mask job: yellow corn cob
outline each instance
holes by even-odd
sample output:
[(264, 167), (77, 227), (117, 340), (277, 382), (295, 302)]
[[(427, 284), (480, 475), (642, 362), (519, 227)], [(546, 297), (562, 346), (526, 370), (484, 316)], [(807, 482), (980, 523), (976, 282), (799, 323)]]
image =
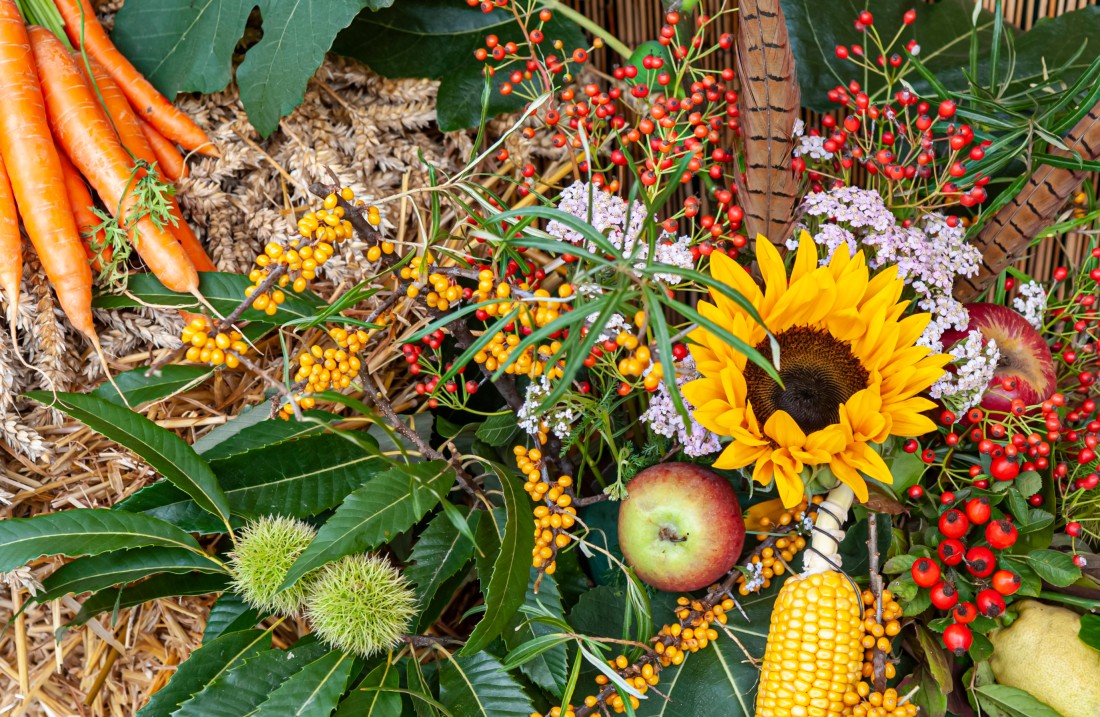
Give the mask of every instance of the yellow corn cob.
[[(860, 701), (855, 691), (861, 676), (863, 650), (861, 642), (864, 632), (861, 601), (850, 580), (818, 555), (806, 552), (804, 573), (788, 578), (777, 598), (773, 609), (756, 704), (756, 717), (846, 717), (852, 714), (852, 705)], [(853, 497), (850, 489), (842, 486), (830, 494), (818, 519), (818, 527), (826, 531), (837, 531), (839, 527), (832, 514), (844, 520)], [(814, 547), (838, 565), (835, 541), (815, 532)]]

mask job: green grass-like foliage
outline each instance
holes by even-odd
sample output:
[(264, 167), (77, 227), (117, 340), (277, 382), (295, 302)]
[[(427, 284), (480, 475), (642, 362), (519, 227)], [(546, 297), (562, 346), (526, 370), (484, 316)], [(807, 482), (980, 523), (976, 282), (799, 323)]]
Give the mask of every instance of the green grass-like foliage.
[(417, 611), (416, 598), (405, 577), (384, 558), (361, 554), (344, 557), (321, 568), (310, 585), (306, 603), (306, 613), (318, 637), (333, 647), (365, 657), (392, 649), (408, 629)]
[(309, 581), (308, 577), (282, 591), (278, 591), (291, 566), (313, 540), (315, 532), (311, 526), (295, 519), (278, 516), (267, 516), (249, 524), (240, 535), (234, 551), (230, 555), (230, 568), (234, 578), (234, 588), (249, 604), (260, 610), (288, 616), (299, 612), (305, 599)]

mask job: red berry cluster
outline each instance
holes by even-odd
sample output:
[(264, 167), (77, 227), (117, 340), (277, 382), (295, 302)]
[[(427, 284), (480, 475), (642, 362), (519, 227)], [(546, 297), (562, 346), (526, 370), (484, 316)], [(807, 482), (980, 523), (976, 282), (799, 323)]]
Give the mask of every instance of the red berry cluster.
[[(900, 30), (889, 45), (883, 45), (870, 12), (862, 11), (855, 20), (855, 29), (864, 33), (877, 50), (877, 60), (872, 63), (863, 44), (837, 45), (837, 59), (855, 64), (864, 76), (875, 76), (879, 90), (873, 91), (857, 80), (837, 86), (828, 93), (829, 100), (848, 111), (840, 120), (827, 114), (822, 120), (823, 132), (814, 128), (809, 135), (826, 137), (820, 147), (831, 156), (820, 158), (795, 157), (794, 167), (805, 174), (812, 192), (852, 183), (856, 167), (869, 176), (860, 182), (878, 191), (891, 206), (921, 207), (926, 211), (956, 205), (972, 207), (986, 200), (989, 177), (970, 171), (966, 163), (982, 161), (990, 141), (977, 142), (972, 127), (956, 121), (956, 102), (950, 99), (935, 103), (920, 99), (903, 79), (913, 68), (895, 47), (903, 34)], [(914, 55), (920, 52), (915, 40), (908, 40), (904, 50)], [(903, 15), (903, 25), (910, 25), (917, 16), (912, 9)]]
[[(979, 614), (993, 619), (1003, 614), (1006, 606), (1005, 597), (1015, 594), (1021, 586), (1021, 577), (1016, 573), (1003, 567), (996, 551), (1006, 551), (1016, 543), (1018, 532), (1009, 515), (995, 519), (990, 501), (986, 496), (975, 496), (963, 502), (957, 500), (953, 494), (947, 493), (940, 500), (947, 509), (940, 514), (937, 525), (938, 534), (942, 536), (936, 548), (936, 557), (921, 557), (914, 561), (909, 572), (918, 588), (929, 590), (930, 603), (938, 610), (950, 612), (955, 622), (944, 631), (944, 646), (960, 655), (970, 647), (973, 639), (970, 625)], [(973, 602), (960, 602), (959, 589), (964, 583), (968, 592), (973, 588), (976, 593)]]

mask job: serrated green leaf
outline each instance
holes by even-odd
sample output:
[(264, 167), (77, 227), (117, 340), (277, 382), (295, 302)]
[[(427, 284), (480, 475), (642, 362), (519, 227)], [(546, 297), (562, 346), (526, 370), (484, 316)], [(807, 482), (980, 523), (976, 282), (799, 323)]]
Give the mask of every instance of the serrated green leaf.
[(214, 558), (204, 556), (192, 550), (167, 547), (146, 547), (119, 551), (79, 559), (62, 566), (43, 581), (44, 591), (35, 596), (36, 602), (46, 602), (70, 593), (75, 594), (98, 591), (112, 586), (125, 584), (159, 573), (189, 573), (193, 571), (209, 573), (227, 573), (226, 569)]
[(209, 643), (223, 635), (256, 625), (261, 619), (259, 612), (247, 604), (236, 592), (226, 592), (220, 596), (211, 608), (206, 620), (202, 640), (204, 645)]
[[(410, 557), (411, 564), (406, 567), (405, 576), (414, 583), (418, 604), (427, 606), (441, 585), (465, 566), (474, 555), (475, 546), (470, 540), (462, 535), (445, 514), (440, 513), (433, 518), (413, 547)], [(468, 519), (474, 529), (482, 511), (473, 511)]]
[[(333, 717), (402, 717), (402, 704), (401, 695), (396, 691), (400, 689), (399, 670), (395, 664), (384, 662), (376, 667), (353, 688), (350, 695), (340, 703)], [(410, 678), (409, 690), (414, 690), (413, 682)]]
[(70, 556), (97, 555), (113, 551), (150, 546), (162, 546), (201, 552), (201, 548), (191, 535), (168, 523), (148, 516), (104, 509), (75, 509), (28, 518), (17, 518), (0, 521), (0, 573), (10, 571), (44, 555), (63, 555)]
[(1042, 479), (1038, 472), (1034, 471), (1024, 471), (1019, 474), (1013, 482), (1014, 486), (1024, 498), (1029, 498), (1039, 492), (1042, 487)]
[(287, 587), (315, 568), (346, 555), (368, 551), (413, 526), (449, 492), (456, 478), (454, 470), (446, 461), (433, 461), (392, 468), (380, 473), (349, 495), (320, 529), (316, 537), (291, 568), (283, 585)]
[(328, 717), (336, 707), (347, 686), (356, 660), (350, 655), (337, 651), (333, 651), (308, 664), (285, 680), (255, 712), (250, 713), (250, 717)]
[[(560, 595), (554, 577), (550, 575), (543, 576), (537, 594), (535, 590), (535, 583), (539, 573), (532, 567), (523, 606), (509, 621), (502, 635), (505, 645), (513, 652), (530, 641), (549, 636), (560, 631), (546, 624), (532, 619), (535, 615), (547, 615), (564, 621), (565, 617)], [(537, 655), (519, 665), (519, 670), (538, 686), (559, 698), (563, 695), (568, 676), (567, 654), (564, 642), (540, 651)]]
[[(384, 460), (333, 434), (322, 434), (279, 443), (210, 462), (224, 490), (231, 513), (236, 516), (251, 517), (274, 514), (302, 518), (312, 516), (336, 506), (352, 491), (362, 486), (386, 466)], [(119, 504), (118, 508), (148, 514), (194, 532), (217, 532), (222, 529), (185, 495), (167, 483), (159, 482), (142, 489)]]
[(312, 662), (329, 652), (330, 648), (317, 641), (311, 641), (285, 650), (271, 649), (245, 660), (222, 672), (206, 684), (203, 689), (182, 704), (172, 717), (243, 717), (250, 714), (272, 694), (286, 680)]
[(198, 648), (180, 665), (164, 687), (153, 694), (148, 703), (137, 712), (137, 717), (168, 717), (182, 702), (201, 690), (210, 682), (243, 661), (268, 649), (271, 643), (270, 631), (244, 630), (223, 635)]
[(520, 429), (515, 415), (512, 411), (490, 416), (478, 427), (475, 433), (476, 437), (490, 446), (499, 447), (507, 445)]
[(79, 612), (67, 623), (66, 628), (83, 625), (92, 618), (104, 612), (110, 612), (136, 606), (152, 600), (168, 597), (199, 595), (222, 592), (228, 587), (229, 577), (224, 574), (174, 574), (164, 573), (123, 588), (102, 590), (92, 595), (84, 601)]
[(275, 130), (280, 120), (301, 103), (308, 81), (320, 65), (337, 34), (366, 6), (374, 8), (390, 4), (393, 0), (329, 0), (322, 4), (289, 0), (134, 0), (117, 14), (113, 38), (121, 50), (169, 98), (182, 91), (214, 92), (224, 89), (230, 80), (234, 50), (243, 35), (250, 12), (258, 4), (262, 19), (263, 39), (248, 49), (237, 73), (242, 102), (254, 127), (265, 137)]
[(975, 689), (981, 703), (1001, 710), (1012, 717), (1062, 717), (1057, 711), (1036, 699), (1028, 693), (1017, 688), (996, 684), (981, 685)]
[[(93, 307), (107, 309), (134, 308), (150, 305), (194, 311), (206, 310), (193, 295), (171, 292), (151, 274), (142, 273), (129, 276), (126, 295), (101, 294), (93, 298)], [(246, 275), (214, 272), (200, 273), (199, 292), (220, 315), (227, 315), (237, 307), (245, 296), (244, 291), (251, 283)], [(308, 290), (301, 293), (288, 292), (285, 301), (272, 316), (250, 308), (242, 314), (241, 321), (272, 325), (279, 325), (311, 316), (325, 304), (323, 300)]]
[(135, 407), (171, 396), (200, 383), (213, 373), (213, 368), (202, 365), (190, 365), (170, 364), (161, 368), (153, 376), (146, 376), (149, 367), (143, 367), (123, 372), (114, 376), (112, 380), (103, 383), (91, 392), (91, 394), (121, 406)]
[(1081, 570), (1073, 562), (1073, 558), (1069, 554), (1054, 550), (1044, 549), (1030, 552), (1027, 556), (1027, 560), (1031, 568), (1045, 581), (1057, 587), (1066, 587), (1072, 584), (1081, 577)]
[[(375, 71), (387, 77), (427, 77), (441, 80), (437, 102), (438, 124), (442, 131), (453, 131), (478, 125), (482, 115), (483, 63), (474, 58), (475, 49), (484, 46), (485, 35), (496, 34), (502, 44), (510, 41), (523, 42), (523, 34), (510, 9), (483, 13), (449, 0), (402, 0), (388, 9), (373, 13), (362, 13), (337, 37), (333, 51), (362, 60)], [(554, 41), (562, 40), (566, 54), (576, 47), (586, 47), (589, 43), (576, 25), (557, 14), (542, 27), (545, 35), (544, 46), (549, 47)], [(505, 96), (498, 89), (511, 72), (498, 69), (493, 78), (489, 95), (488, 116), (519, 110), (526, 100), (516, 94)]]
[(533, 710), (531, 701), (516, 681), (510, 677), (497, 660), (487, 653), (480, 652), (467, 656), (452, 656), (439, 668), (440, 701), (454, 717), (529, 717)]
[(228, 523), (229, 508), (224, 494), (208, 464), (179, 436), (157, 425), (142, 415), (97, 396), (73, 393), (32, 392), (28, 395), (48, 406), (54, 407), (104, 436), (134, 452), (166, 479), (193, 499), (198, 507), (218, 518), (223, 526)]
[[(245, 408), (237, 417), (205, 434), (192, 445), (206, 461), (214, 461), (297, 438), (325, 433), (327, 427), (308, 421), (287, 421), (270, 418), (270, 404), (265, 404)], [(326, 411), (311, 410), (302, 412), (304, 417), (326, 420), (335, 419), (336, 415)]]
[(530, 567), (530, 557), (534, 544), (534, 537), (530, 528), (529, 505), (519, 479), (496, 464), (489, 465), (495, 471), (502, 485), (507, 517), (504, 533), (500, 539), (500, 549), (494, 560), (491, 576), (487, 581), (479, 566), (479, 576), (485, 597), (486, 610), (462, 649), (462, 655), (471, 655), (485, 648), (492, 639), (499, 635), (513, 614), (524, 602)]

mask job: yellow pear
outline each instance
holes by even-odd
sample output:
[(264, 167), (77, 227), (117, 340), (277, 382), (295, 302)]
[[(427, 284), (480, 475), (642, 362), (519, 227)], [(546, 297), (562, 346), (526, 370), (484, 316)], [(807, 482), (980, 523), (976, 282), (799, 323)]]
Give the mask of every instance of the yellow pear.
[(1078, 614), (1068, 609), (1031, 600), (1023, 600), (1012, 606), (1019, 610), (1019, 617), (1011, 626), (993, 631), (989, 636), (994, 648), (990, 665), (998, 683), (1023, 690), (1060, 713), (1064, 717), (1100, 717), (1100, 652), (1088, 646), (1078, 638), (1081, 620)]

